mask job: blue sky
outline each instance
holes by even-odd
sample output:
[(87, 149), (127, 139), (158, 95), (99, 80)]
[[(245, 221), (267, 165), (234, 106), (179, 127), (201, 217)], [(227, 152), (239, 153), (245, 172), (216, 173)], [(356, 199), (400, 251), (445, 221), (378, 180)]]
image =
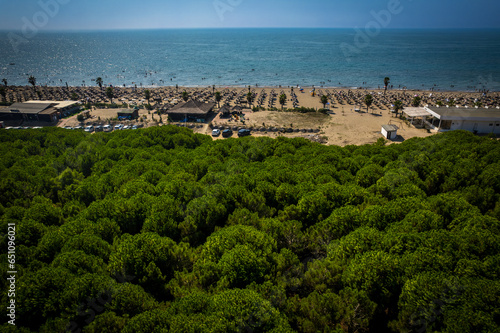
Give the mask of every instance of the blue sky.
[(368, 24), (376, 22), (373, 13), (388, 14), (388, 6), (393, 8), (390, 17), (382, 15), (385, 28), (500, 28), (500, 1), (495, 0), (355, 0), (204, 0), (61, 0), (0, 0), (0, 30), (20, 30), (32, 23), (39, 30), (76, 30), (190, 28), (208, 27), (213, 28), (236, 27), (321, 27), (344, 28), (364, 27)]

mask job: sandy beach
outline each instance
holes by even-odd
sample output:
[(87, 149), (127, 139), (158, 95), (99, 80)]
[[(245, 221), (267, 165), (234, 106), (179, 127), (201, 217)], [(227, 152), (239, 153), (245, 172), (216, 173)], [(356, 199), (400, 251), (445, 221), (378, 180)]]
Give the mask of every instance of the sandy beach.
[[(421, 98), (420, 106), (441, 104), (472, 108), (476, 106), (492, 108), (500, 108), (500, 92), (440, 92), (407, 90), (383, 90), (347, 89), (316, 87), (249, 87), (253, 97), (251, 105), (247, 102), (248, 87), (206, 86), (208, 87), (165, 87), (147, 88), (151, 94), (149, 104), (153, 109), (149, 111), (142, 107), (148, 103), (145, 97), (145, 88), (126, 88), (114, 87), (114, 102), (121, 108), (141, 107), (139, 114), (144, 127), (163, 125), (167, 123), (165, 111), (183, 101), (182, 92), (186, 91), (190, 98), (205, 102), (215, 102), (214, 92), (220, 91), (222, 98), (219, 106), (226, 104), (231, 108), (238, 105), (242, 108), (241, 114), (225, 118), (220, 117), (216, 106), (214, 115), (207, 124), (181, 124), (192, 128), (195, 132), (210, 135), (213, 128), (234, 128), (244, 127), (252, 129), (252, 135), (274, 137), (282, 136), (291, 137), (301, 136), (330, 145), (356, 145), (374, 143), (380, 136), (381, 125), (394, 124), (399, 128), (397, 143), (413, 137), (425, 137), (431, 135), (426, 129), (418, 129), (391, 113), (392, 106), (395, 100), (401, 100), (404, 107), (409, 107), (416, 96)], [(131, 124), (139, 121), (116, 121), (116, 110), (100, 103), (111, 104), (110, 99), (106, 95), (106, 89), (97, 87), (51, 87), (7, 86), (4, 101), (12, 103), (30, 100), (74, 100), (92, 104), (91, 117), (81, 124), (74, 116), (60, 121), (57, 125), (61, 127), (93, 124), (118, 123)], [(286, 111), (295, 108), (306, 108), (323, 109), (321, 98), (324, 94), (328, 101), (325, 112), (315, 112), (303, 113)], [(373, 102), (368, 111), (364, 101), (367, 94), (373, 95)], [(281, 94), (286, 94), (286, 102), (283, 106), (278, 102)], [(251, 111), (257, 107), (260, 111)]]

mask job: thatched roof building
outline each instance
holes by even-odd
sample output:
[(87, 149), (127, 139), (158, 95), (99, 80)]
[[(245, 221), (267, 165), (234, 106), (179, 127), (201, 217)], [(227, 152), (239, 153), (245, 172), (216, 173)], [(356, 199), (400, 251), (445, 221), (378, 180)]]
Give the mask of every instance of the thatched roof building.
[(230, 106), (226, 104), (225, 104), (219, 109), (219, 113), (223, 116), (228, 116), (231, 112)]
[(239, 105), (235, 105), (232, 109), (232, 112), (241, 112), (243, 111), (243, 107)]
[(73, 101), (29, 101), (22, 103), (15, 103), (8, 107), (0, 110), (0, 120), (14, 120), (37, 121), (55, 122), (60, 118), (71, 114), (79, 110), (78, 102)]
[(194, 100), (190, 100), (186, 102), (179, 104), (168, 110), (165, 112), (174, 120), (196, 120), (201, 119), (205, 120), (212, 111), (216, 104), (217, 103), (205, 103)]

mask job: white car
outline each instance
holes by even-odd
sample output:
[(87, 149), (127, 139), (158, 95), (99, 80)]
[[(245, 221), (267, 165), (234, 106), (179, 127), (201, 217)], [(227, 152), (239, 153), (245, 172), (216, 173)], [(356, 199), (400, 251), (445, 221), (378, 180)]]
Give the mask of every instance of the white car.
[(117, 130), (122, 130), (123, 129), (123, 125), (121, 124), (117, 124), (119, 125), (115, 125), (114, 129)]
[(103, 128), (104, 132), (108, 132), (112, 131), (112, 129), (111, 125), (104, 125)]
[(94, 127), (91, 125), (87, 126), (84, 128), (85, 133), (86, 132), (92, 133), (94, 131)]
[(214, 129), (212, 132), (212, 136), (217, 137), (221, 134), (220, 130), (218, 129)]

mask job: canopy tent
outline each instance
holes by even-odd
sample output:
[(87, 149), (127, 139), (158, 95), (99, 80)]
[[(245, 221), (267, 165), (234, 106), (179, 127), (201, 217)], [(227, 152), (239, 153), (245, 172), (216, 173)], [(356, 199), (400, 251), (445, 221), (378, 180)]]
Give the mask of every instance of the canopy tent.
[(403, 111), (407, 116), (411, 118), (420, 117), (424, 117), (431, 116), (431, 115), (425, 108), (415, 107), (406, 107), (408, 108), (404, 108)]
[(411, 125), (413, 125), (415, 120), (415, 118), (421, 118), (423, 119), (419, 120), (419, 124), (423, 126), (426, 119), (428, 117), (432, 116), (432, 114), (424, 108), (420, 107), (407, 107), (403, 109), (403, 113), (407, 115), (407, 117), (411, 119)]

